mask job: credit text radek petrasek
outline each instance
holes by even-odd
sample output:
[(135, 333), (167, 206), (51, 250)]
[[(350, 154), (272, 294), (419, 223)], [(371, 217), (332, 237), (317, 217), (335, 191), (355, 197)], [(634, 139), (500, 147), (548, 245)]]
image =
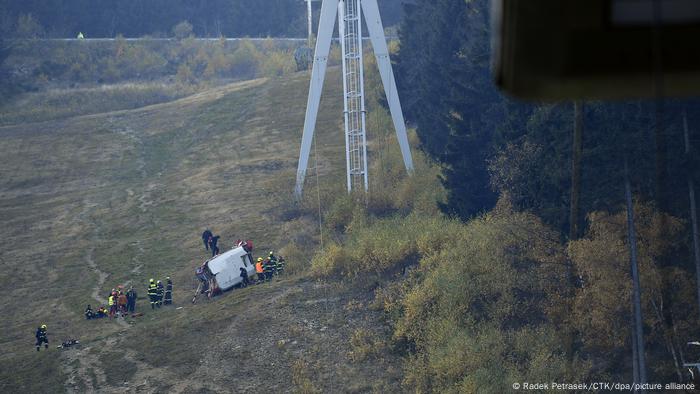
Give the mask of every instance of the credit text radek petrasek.
[(512, 388), (526, 390), (562, 390), (566, 391), (575, 390), (604, 390), (609, 391), (654, 390), (695, 390), (695, 383), (677, 383), (673, 382), (664, 384), (660, 383), (620, 383), (602, 382), (580, 383), (559, 383), (555, 382), (547, 383), (536, 383), (524, 382), (520, 385), (514, 383)]

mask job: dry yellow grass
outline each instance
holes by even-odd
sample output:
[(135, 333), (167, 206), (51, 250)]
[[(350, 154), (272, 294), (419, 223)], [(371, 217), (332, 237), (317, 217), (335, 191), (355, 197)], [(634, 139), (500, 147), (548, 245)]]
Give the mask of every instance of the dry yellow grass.
[[(222, 247), (229, 247), (238, 237), (254, 239), (258, 251), (282, 248), (291, 238), (290, 229), (313, 240), (318, 230), (305, 219), (297, 224), (280, 221), (278, 207), (291, 197), (308, 86), (308, 74), (297, 74), (289, 78), (274, 80), (261, 79), (218, 88), (186, 98), (143, 108), (4, 127), (0, 128), (0, 287), (7, 301), (0, 304), (1, 363), (21, 365), (21, 374), (0, 373), (1, 387), (11, 389), (30, 382), (29, 391), (47, 391), (80, 369), (83, 382), (93, 371), (65, 366), (75, 362), (57, 354), (37, 356), (33, 346), (33, 332), (39, 323), (48, 323), (52, 345), (72, 336), (94, 346), (118, 335), (144, 335), (139, 325), (158, 331), (167, 330), (167, 324), (146, 316), (130, 329), (107, 321), (85, 322), (82, 313), (86, 304), (96, 305), (115, 284), (132, 283), (145, 298), (145, 285), (150, 277), (163, 278), (169, 274), (176, 284), (175, 303), (182, 305), (191, 297), (192, 270), (205, 256), (199, 235), (206, 225), (222, 236)], [(341, 127), (342, 104), (338, 71), (331, 69), (318, 123), (318, 153), (324, 185), (342, 184), (344, 155)], [(180, 321), (177, 332), (184, 333), (187, 326), (201, 324), (196, 321)], [(147, 347), (164, 343), (138, 342)], [(139, 300), (142, 311), (147, 302)], [(225, 322), (226, 315), (215, 317)], [(81, 383), (70, 389), (80, 390)]]

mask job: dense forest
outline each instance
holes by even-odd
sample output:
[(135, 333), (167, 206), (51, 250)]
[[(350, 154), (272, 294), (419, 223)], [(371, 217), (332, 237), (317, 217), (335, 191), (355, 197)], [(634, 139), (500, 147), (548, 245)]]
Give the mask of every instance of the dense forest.
[[(40, 27), (33, 34), (55, 38), (74, 37), (80, 32), (91, 38), (114, 37), (119, 34), (128, 37), (139, 37), (147, 35), (158, 37), (170, 37), (173, 26), (182, 21), (187, 21), (193, 25), (194, 33), (199, 37), (218, 37), (222, 35), (228, 37), (306, 37), (306, 6), (303, 0), (194, 0), (130, 0), (120, 1), (98, 0), (71, 0), (67, 1), (45, 0), (16, 1), (2, 0), (0, 4), (0, 24), (5, 35), (12, 35), (27, 28), (27, 15)], [(391, 26), (400, 21), (402, 0), (380, 0), (379, 3), (386, 26)], [(314, 3), (315, 14), (320, 11), (319, 3)]]
[[(520, 208), (534, 211), (555, 227), (564, 230), (569, 228), (569, 208), (574, 107), (573, 102), (535, 105), (510, 99), (497, 90), (490, 75), (489, 16), (486, 0), (470, 1), (442, 0), (434, 2), (421, 1), (407, 7), (407, 14), (400, 31), (401, 47), (397, 63), (399, 82), (408, 117), (417, 127), (423, 148), (434, 159), (446, 166), (443, 183), (451, 193), (444, 211), (467, 219), (493, 207), (499, 194), (507, 193)], [(654, 201), (664, 210), (680, 216), (687, 211), (685, 179), (691, 169), (697, 177), (699, 169), (694, 155), (684, 155), (682, 112), (687, 112), (691, 132), (700, 125), (697, 100), (655, 101), (647, 100), (610, 103), (592, 102), (583, 104), (583, 159), (581, 179), (581, 215), (577, 220), (583, 220), (586, 212), (617, 207), (624, 199), (621, 184), (624, 157), (628, 158), (636, 191), (641, 198)]]
[[(632, 376), (631, 281), (625, 223), (625, 166), (629, 169), (640, 243), (644, 331), (650, 380), (680, 379), (679, 360), (683, 358), (685, 341), (697, 338), (697, 310), (688, 183), (699, 180), (700, 103), (695, 99), (606, 102), (523, 103), (503, 95), (496, 89), (490, 74), (490, 18), (487, 0), (422, 0), (407, 6), (400, 30), (400, 47), (396, 67), (407, 118), (415, 125), (424, 152), (441, 168), (440, 181), (447, 195), (440, 209), (447, 215), (467, 222), (466, 228), (454, 227), (447, 244), (464, 249), (438, 255), (449, 262), (441, 265), (430, 251), (416, 252), (438, 266), (439, 273), (419, 270), (412, 288), (398, 290), (404, 304), (388, 308), (398, 317), (396, 335), (411, 343), (412, 371), (432, 371), (409, 373), (414, 384), (428, 391), (498, 387), (499, 378), (518, 376), (569, 379), (606, 376), (618, 379)], [(485, 271), (490, 254), (502, 256)], [(495, 348), (492, 354), (482, 353), (484, 342)], [(575, 118), (583, 131), (575, 138)], [(482, 290), (462, 286), (462, 281)], [(530, 340), (532, 348), (526, 351), (524, 345)], [(503, 373), (494, 366), (505, 365)], [(502, 245), (491, 243), (500, 238)]]

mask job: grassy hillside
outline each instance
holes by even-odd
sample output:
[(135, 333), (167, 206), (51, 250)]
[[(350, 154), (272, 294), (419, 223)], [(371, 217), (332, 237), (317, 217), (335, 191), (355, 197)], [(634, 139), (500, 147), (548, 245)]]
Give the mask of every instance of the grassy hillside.
[[(232, 84), (164, 104), (126, 110), (0, 127), (0, 215), (3, 224), (0, 228), (0, 287), (10, 300), (1, 304), (2, 363), (20, 368), (0, 372), (2, 392), (14, 392), (23, 386), (31, 392), (85, 391), (97, 386), (106, 391), (121, 391), (125, 385), (170, 388), (178, 392), (265, 387), (292, 390), (292, 371), (299, 386), (326, 388), (329, 381), (309, 381), (306, 372), (336, 373), (351, 379), (354, 374), (341, 370), (333, 372), (316, 364), (324, 357), (314, 357), (311, 367), (301, 368), (304, 357), (285, 342), (290, 337), (270, 326), (271, 310), (287, 315), (284, 322), (297, 316), (297, 306), (324, 286), (294, 279), (233, 293), (208, 304), (189, 306), (192, 291), (192, 269), (206, 257), (199, 236), (206, 225), (221, 235), (226, 249), (239, 237), (254, 239), (258, 251), (276, 250), (291, 242), (312, 247), (319, 228), (306, 218), (289, 214), (288, 201), (294, 179), (309, 74), (296, 74), (290, 78), (275, 80), (261, 79)], [(146, 308), (145, 289), (149, 277), (163, 278), (169, 274), (175, 282), (174, 302), (184, 309), (151, 312), (129, 324), (106, 321), (83, 321), (82, 311), (87, 303), (96, 306), (116, 284), (134, 284), (140, 294), (139, 308)], [(322, 183), (342, 185), (342, 134), (339, 127), (342, 103), (337, 70), (331, 70), (318, 122), (318, 154)], [(314, 352), (339, 356), (333, 341), (314, 332), (332, 324), (312, 320), (329, 319), (340, 328), (349, 321), (341, 316), (323, 315), (311, 302), (305, 321), (292, 321), (299, 326), (296, 338), (308, 338)], [(280, 354), (260, 360), (252, 358), (257, 349), (244, 343), (222, 348), (217, 338), (223, 336), (234, 342), (243, 329), (251, 341), (262, 338), (253, 333), (262, 327), (266, 340), (261, 346), (276, 348)], [(51, 352), (37, 354), (33, 347), (33, 332), (42, 321), (50, 327)], [(226, 370), (209, 377), (210, 371), (232, 367), (233, 360), (247, 364), (250, 379), (231, 380)], [(84, 342), (82, 350), (57, 351), (56, 343), (73, 336)], [(343, 310), (342, 296), (330, 300), (332, 310)], [(349, 362), (344, 356), (334, 363)]]
[(103, 85), (96, 87), (61, 89), (60, 88), (28, 93), (16, 97), (12, 100), (7, 100), (0, 104), (0, 125), (4, 126), (23, 123), (53, 120), (74, 116), (100, 113), (125, 109), (133, 109), (174, 100), (192, 94), (198, 89), (194, 86), (187, 86), (158, 83), (122, 83), (111, 85)]

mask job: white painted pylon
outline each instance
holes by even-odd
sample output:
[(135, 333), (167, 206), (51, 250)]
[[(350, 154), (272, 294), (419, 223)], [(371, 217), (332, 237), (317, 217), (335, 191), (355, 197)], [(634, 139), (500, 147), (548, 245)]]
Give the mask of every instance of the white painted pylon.
[(377, 63), (406, 169), (409, 174), (413, 172), (413, 163), (407, 137), (404, 117), (402, 112), (378, 6), (376, 0), (323, 0), (322, 5), (312, 71), (294, 195), (301, 199), (318, 112), (327, 66), (328, 57), (337, 14), (339, 21), (340, 40), (343, 53), (344, 110), (345, 124), (346, 154), (348, 192), (361, 185), (367, 192), (368, 184), (365, 123), (364, 86), (364, 74), (362, 56), (362, 14), (364, 14)]

